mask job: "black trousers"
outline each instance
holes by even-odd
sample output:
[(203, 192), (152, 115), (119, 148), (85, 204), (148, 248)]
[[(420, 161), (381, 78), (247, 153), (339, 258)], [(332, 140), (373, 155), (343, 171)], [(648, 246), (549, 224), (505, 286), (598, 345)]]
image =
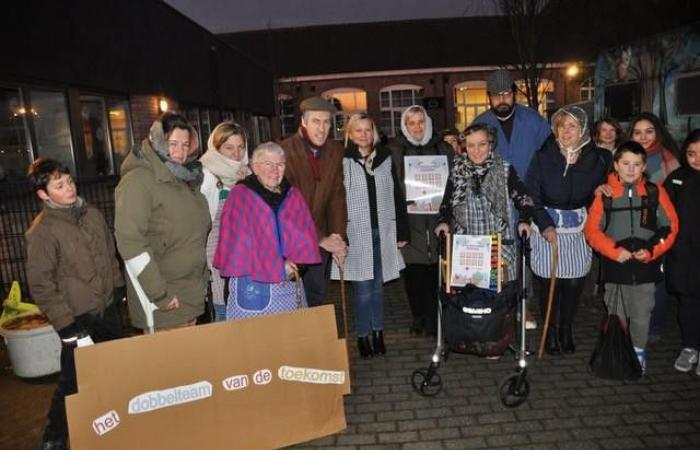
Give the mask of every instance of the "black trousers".
[(403, 272), (404, 283), (412, 315), (415, 321), (422, 323), (426, 332), (430, 334), (436, 334), (437, 330), (437, 318), (438, 264), (407, 264)]
[(683, 348), (689, 348), (700, 349), (700, 297), (682, 295), (678, 295), (679, 305), (678, 315), (681, 332), (682, 344)]
[[(74, 353), (76, 345), (62, 344), (60, 360), (61, 368), (57, 387), (52, 399), (51, 405), (48, 414), (48, 423), (44, 433), (43, 441), (67, 441), (68, 435), (68, 430), (65, 403), (65, 397), (77, 393), (77, 385)], [(104, 312), (102, 316), (96, 315), (90, 315), (81, 321), (81, 326), (88, 332), (95, 343), (111, 340), (123, 337), (123, 329), (119, 303), (113, 302)]]
[(330, 254), (324, 250), (320, 248), (321, 260), (321, 264), (310, 265), (302, 277), (304, 285), (304, 290), (306, 297), (307, 303), (309, 307), (319, 306), (324, 304), (326, 293), (330, 258)]
[[(572, 327), (579, 302), (585, 283), (586, 277), (566, 279), (557, 279), (552, 304), (550, 320), (550, 325), (561, 328)], [(534, 275), (535, 289), (535, 294), (539, 298), (541, 315), (543, 322), (545, 317), (548, 297), (550, 279), (541, 277)]]

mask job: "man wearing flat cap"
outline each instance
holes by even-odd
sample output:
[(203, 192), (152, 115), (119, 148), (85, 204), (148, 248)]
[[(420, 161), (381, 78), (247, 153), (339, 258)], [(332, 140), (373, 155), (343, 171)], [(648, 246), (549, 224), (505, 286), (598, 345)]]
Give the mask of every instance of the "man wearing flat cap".
[(487, 77), (487, 92), (491, 108), (475, 118), (474, 123), (484, 123), (494, 128), (497, 132), (497, 149), (502, 158), (514, 166), (520, 178), (524, 179), (532, 156), (542, 145), (551, 132), (550, 127), (545, 119), (535, 110), (516, 103), (515, 98), (516, 87), (509, 71), (501, 69), (493, 72)]
[(347, 254), (346, 241), (346, 226), (347, 214), (342, 162), (345, 151), (340, 143), (328, 138), (332, 125), (332, 116), (336, 111), (334, 105), (319, 97), (311, 97), (304, 100), (300, 105), (302, 116), (298, 132), (279, 143), (285, 152), (286, 166), (285, 176), (289, 182), (300, 190), (312, 213), (318, 236), (322, 259), (321, 264), (309, 266), (303, 276), (304, 289), (309, 306), (317, 306), (323, 304), (325, 296), (329, 259), (331, 254), (341, 267)]

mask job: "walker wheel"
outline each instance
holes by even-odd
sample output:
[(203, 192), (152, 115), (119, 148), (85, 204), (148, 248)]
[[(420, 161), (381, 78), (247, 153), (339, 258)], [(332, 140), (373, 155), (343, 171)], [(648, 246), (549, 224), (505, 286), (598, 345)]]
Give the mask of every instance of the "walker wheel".
[[(414, 390), (421, 395), (431, 397), (437, 395), (442, 389), (442, 380), (440, 375), (435, 370), (423, 369), (417, 369), (412, 374), (411, 383)], [(428, 373), (432, 371), (432, 375)]]
[(519, 406), (526, 400), (530, 390), (530, 384), (522, 373), (516, 373), (508, 377), (501, 383), (500, 390), (500, 398), (502, 403), (505, 407), (512, 408)]

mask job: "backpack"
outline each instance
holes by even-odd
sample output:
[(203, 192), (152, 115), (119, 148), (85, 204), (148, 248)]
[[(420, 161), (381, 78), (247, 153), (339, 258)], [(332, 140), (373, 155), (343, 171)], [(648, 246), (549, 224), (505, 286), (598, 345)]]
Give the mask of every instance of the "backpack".
[(606, 222), (603, 232), (607, 231), (610, 221), (610, 216), (613, 211), (622, 211), (641, 210), (642, 214), (639, 226), (654, 232), (653, 236), (647, 241), (647, 246), (652, 247), (665, 238), (670, 232), (670, 226), (659, 227), (657, 223), (656, 216), (659, 203), (659, 188), (655, 183), (645, 180), (645, 186), (647, 195), (641, 197), (641, 205), (634, 207), (620, 207), (616, 208), (612, 206), (612, 197), (603, 196), (603, 203)]
[(618, 207), (616, 208), (612, 206), (612, 198), (607, 196), (603, 196), (603, 204), (606, 222), (603, 231), (605, 232), (609, 225), (612, 211), (621, 211), (642, 210), (641, 226), (651, 230), (657, 230), (656, 219), (656, 214), (659, 202), (659, 191), (658, 187), (655, 183), (645, 180), (645, 187), (647, 194), (641, 198), (641, 205), (636, 207)]

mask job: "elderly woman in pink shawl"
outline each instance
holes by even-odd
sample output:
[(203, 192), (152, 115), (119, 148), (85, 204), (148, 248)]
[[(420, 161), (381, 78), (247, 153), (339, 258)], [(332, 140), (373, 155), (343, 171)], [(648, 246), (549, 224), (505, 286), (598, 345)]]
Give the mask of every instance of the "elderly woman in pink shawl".
[(251, 156), (253, 173), (234, 186), (225, 201), (220, 220), (220, 236), (214, 259), (214, 265), (224, 277), (230, 277), (226, 319), (238, 319), (287, 311), (306, 305), (303, 289), (293, 280), (301, 265), (316, 264), (320, 262), (317, 237), (311, 213), (300, 192), (284, 179), (285, 157), (283, 149), (275, 143), (267, 142), (257, 147)]

